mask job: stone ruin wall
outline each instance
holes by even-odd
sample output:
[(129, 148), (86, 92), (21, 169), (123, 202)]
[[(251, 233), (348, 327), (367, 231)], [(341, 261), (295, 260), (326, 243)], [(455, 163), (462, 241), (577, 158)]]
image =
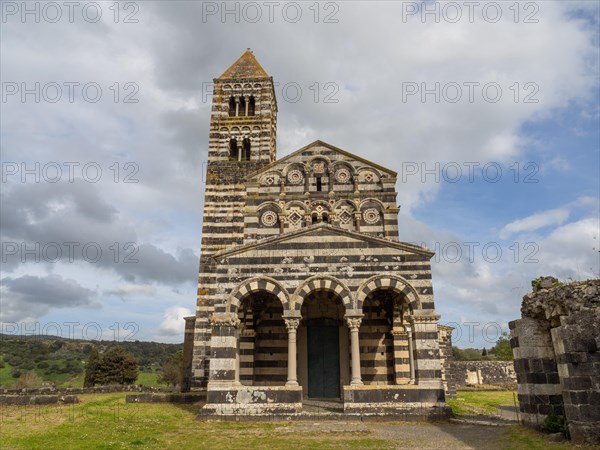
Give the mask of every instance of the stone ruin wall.
[(600, 279), (561, 284), (553, 277), (544, 277), (534, 281), (534, 291), (524, 296), (521, 310), (522, 318), (509, 323), (518, 387), (518, 394), (523, 422), (532, 426), (541, 427), (547, 414), (553, 413), (564, 416), (567, 422), (571, 439), (576, 442), (600, 443), (600, 340)]
[(512, 361), (483, 360), (479, 361), (454, 361), (452, 364), (452, 370), (455, 386), (459, 388), (467, 386), (490, 385), (503, 387), (511, 389), (515, 389), (517, 379), (515, 370)]

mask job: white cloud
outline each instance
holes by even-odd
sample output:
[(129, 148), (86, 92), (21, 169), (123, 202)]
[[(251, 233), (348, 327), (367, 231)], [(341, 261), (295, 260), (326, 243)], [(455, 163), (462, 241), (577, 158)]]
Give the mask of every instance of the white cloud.
[(582, 209), (586, 216), (593, 214), (598, 214), (600, 206), (600, 198), (596, 198), (588, 196), (583, 196), (578, 198), (574, 201), (560, 207), (535, 213), (524, 218), (516, 220), (507, 224), (500, 231), (498, 236), (502, 239), (506, 239), (515, 234), (535, 231), (545, 227), (562, 225), (576, 209)]
[[(18, 176), (5, 185), (15, 192), (3, 193), (2, 238), (30, 242), (99, 242), (106, 250), (100, 264), (24, 264), (10, 257), (3, 270), (42, 277), (52, 270), (90, 290), (133, 299), (126, 307), (113, 298), (96, 299), (104, 304), (117, 303), (123, 318), (140, 316), (135, 296), (162, 298), (162, 289), (190, 288), (185, 300), (172, 296), (170, 304), (194, 306), (203, 195), (202, 174), (207, 153), (211, 100), (202, 98), (208, 84), (225, 70), (249, 45), (278, 86), (278, 154), (279, 158), (318, 138), (402, 173), (402, 163), (411, 161), (433, 167), (436, 162), (501, 162), (530, 161), (532, 148), (538, 161), (550, 160), (542, 169), (561, 167), (565, 157), (543, 154), (543, 145), (524, 131), (525, 126), (553, 116), (558, 109), (577, 104), (581, 117), (598, 117), (597, 93), (597, 6), (590, 2), (538, 2), (537, 24), (515, 23), (506, 2), (502, 20), (491, 24), (479, 16), (470, 24), (465, 13), (459, 23), (422, 23), (418, 17), (402, 23), (402, 2), (341, 2), (336, 24), (315, 23), (306, 5), (301, 23), (284, 22), (279, 10), (275, 22), (248, 23), (222, 22), (218, 15), (201, 24), (203, 2), (142, 2), (137, 24), (114, 23), (108, 9), (101, 22), (22, 23), (18, 16), (2, 26), (2, 81), (100, 83), (104, 94), (99, 103), (61, 101), (56, 103), (20, 101), (19, 95), (2, 103), (2, 161), (28, 162), (95, 162), (103, 168), (103, 178), (92, 186), (63, 182), (53, 187), (46, 183), (21, 183)], [(480, 262), (464, 264), (437, 263), (434, 284), (442, 308), (458, 308), (465, 303), (478, 312), (495, 310), (512, 318), (519, 307), (505, 305), (513, 287), (526, 284), (532, 270)], [(593, 198), (582, 205), (566, 205), (524, 217), (500, 219), (501, 235), (530, 234), (547, 227), (558, 227), (546, 238), (538, 239), (545, 259), (544, 242), (561, 252), (583, 251), (588, 241), (566, 243), (571, 233), (590, 233), (590, 223), (573, 219), (575, 208), (595, 207)], [(396, 186), (404, 218), (399, 237), (413, 242), (460, 241), (461, 230), (434, 230), (407, 214), (434, 201), (444, 185), (415, 176)], [(498, 103), (485, 102), (479, 87), (474, 102), (468, 102), (466, 88), (459, 103), (435, 102), (430, 94), (423, 103), (420, 94), (403, 99), (402, 90), (405, 82), (425, 83), (429, 88), (437, 83), (499, 83), (504, 93)], [(136, 265), (115, 264), (110, 245), (136, 242), (140, 250)], [(159, 331), (182, 335), (184, 306), (169, 307)], [(124, 82), (137, 83), (139, 103), (114, 102), (111, 86), (119, 82), (122, 100)], [(284, 99), (282, 87), (292, 81), (302, 87), (302, 97), (295, 104)], [(18, 302), (11, 302), (10, 317), (30, 317), (35, 314)], [(136, 183), (122, 183), (127, 161), (137, 164)], [(556, 270), (572, 274), (556, 255), (551, 263), (539, 264), (540, 270)], [(524, 103), (525, 82), (537, 87), (537, 103)], [(452, 200), (483, 211), (489, 205), (467, 198)], [(338, 87), (333, 103), (325, 103), (327, 81)], [(584, 267), (590, 264), (566, 252), (562, 261)], [(569, 168), (559, 176), (574, 176), (577, 162), (568, 155)], [(118, 161), (121, 178), (115, 183), (111, 166)], [(514, 100), (514, 83), (518, 83), (519, 101)], [(571, 14), (578, 7), (586, 14)], [(36, 309), (35, 317), (48, 310)]]
[(183, 318), (194, 314), (187, 308), (179, 306), (174, 306), (169, 308), (164, 312), (163, 319), (159, 328), (159, 332), (161, 335), (174, 336), (183, 336), (185, 325)]
[(516, 233), (527, 231), (534, 231), (547, 226), (554, 225), (561, 225), (569, 217), (570, 211), (568, 208), (558, 208), (533, 214), (527, 217), (512, 222), (504, 226), (500, 231), (500, 238), (505, 239)]
[(155, 286), (139, 284), (124, 284), (116, 287), (116, 288), (106, 291), (105, 294), (110, 295), (114, 295), (123, 299), (127, 297), (134, 296), (138, 296), (151, 297), (156, 295), (157, 290)]

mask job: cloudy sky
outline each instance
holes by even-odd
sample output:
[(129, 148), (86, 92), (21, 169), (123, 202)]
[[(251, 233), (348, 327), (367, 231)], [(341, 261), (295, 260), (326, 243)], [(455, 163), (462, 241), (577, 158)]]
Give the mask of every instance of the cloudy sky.
[(5, 333), (40, 332), (75, 336), (182, 342), (184, 317), (194, 310), (201, 228), (212, 82), (249, 47), (275, 82), (279, 108), (277, 149), (280, 158), (318, 138), (398, 171), (400, 240), (426, 245), (437, 253), (433, 260), (435, 302), (444, 322), (458, 327), (454, 340), (459, 346), (486, 345), (519, 314), (521, 299), (536, 276), (553, 275), (564, 281), (599, 277), (599, 14), (597, 2), (388, 2), (120, 2), (81, 2), (77, 4), (2, 1), (1, 36), (1, 148), (2, 172), (1, 215), (2, 271), (0, 319)]

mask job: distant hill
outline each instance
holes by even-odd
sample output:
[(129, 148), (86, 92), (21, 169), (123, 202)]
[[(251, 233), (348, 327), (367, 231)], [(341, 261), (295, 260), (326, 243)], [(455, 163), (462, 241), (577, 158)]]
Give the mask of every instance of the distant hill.
[(23, 372), (34, 371), (46, 382), (50, 382), (60, 386), (78, 386), (82, 385), (85, 366), (89, 354), (94, 346), (101, 353), (114, 346), (121, 346), (136, 357), (140, 366), (140, 376), (137, 381), (141, 384), (156, 384), (156, 372), (164, 363), (169, 356), (183, 348), (183, 344), (170, 344), (140, 341), (99, 341), (68, 339), (56, 336), (20, 336), (0, 334), (0, 386), (7, 387), (15, 383)]

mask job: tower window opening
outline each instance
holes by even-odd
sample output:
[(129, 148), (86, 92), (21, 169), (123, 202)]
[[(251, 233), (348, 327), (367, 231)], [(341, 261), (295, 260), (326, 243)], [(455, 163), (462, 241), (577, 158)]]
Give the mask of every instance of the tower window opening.
[(246, 160), (248, 161), (250, 160), (251, 150), (251, 143), (249, 138), (244, 138), (242, 143), (243, 151), (242, 156), (242, 160)]
[(242, 96), (240, 97), (239, 108), (239, 116), (245, 116), (246, 114), (246, 102), (244, 97)]
[(312, 224), (316, 224), (318, 222), (318, 218), (316, 213), (315, 212), (312, 216)]
[(322, 222), (327, 223), (328, 223), (328, 215), (325, 213), (323, 213), (322, 216)]
[(323, 191), (322, 190), (322, 180), (320, 176), (318, 177), (316, 177), (316, 190), (319, 192)]
[(254, 96), (251, 96), (249, 99), (248, 115), (250, 116), (254, 116), (255, 114), (255, 100)]
[(231, 117), (235, 116), (236, 112), (236, 105), (235, 100), (233, 96), (231, 96), (229, 100), (229, 116)]
[(232, 160), (238, 160), (238, 150), (237, 141), (235, 138), (231, 138), (229, 142), (229, 158)]

